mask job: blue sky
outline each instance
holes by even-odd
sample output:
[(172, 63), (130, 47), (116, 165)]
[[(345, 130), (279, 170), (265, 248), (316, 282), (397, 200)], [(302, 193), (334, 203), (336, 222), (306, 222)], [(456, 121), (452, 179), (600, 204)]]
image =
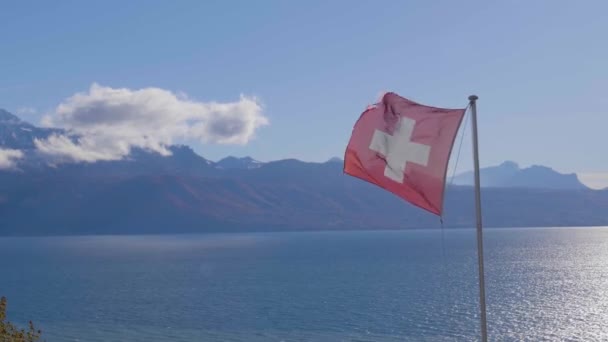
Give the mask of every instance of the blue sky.
[[(608, 88), (608, 1), (392, 1), (382, 2), (360, 1), (107, 1), (89, 2), (67, 1), (16, 1), (3, 4), (0, 13), (0, 106), (36, 123), (74, 93), (87, 91), (94, 82), (106, 87), (137, 89), (156, 87), (184, 94), (199, 101), (237, 102), (241, 94), (258, 97), (269, 124), (256, 130), (255, 138), (246, 145), (221, 145), (187, 141), (203, 156), (215, 160), (226, 155), (250, 155), (263, 161), (292, 157), (317, 162), (342, 155), (354, 123), (361, 111), (384, 91), (394, 91), (413, 100), (436, 106), (465, 107), (470, 93), (479, 95), (479, 118), (482, 167), (513, 159), (522, 165), (545, 164), (563, 172), (594, 174), (601, 180), (608, 171), (608, 156), (603, 140), (607, 126)], [(470, 169), (470, 140), (466, 137), (460, 169)]]

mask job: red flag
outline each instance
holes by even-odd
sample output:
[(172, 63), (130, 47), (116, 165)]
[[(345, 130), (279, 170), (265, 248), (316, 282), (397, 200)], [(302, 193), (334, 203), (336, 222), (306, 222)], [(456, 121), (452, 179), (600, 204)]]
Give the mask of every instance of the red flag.
[(413, 204), (438, 215), (442, 213), (445, 180), (450, 153), (458, 130), (466, 109), (445, 109), (425, 106), (401, 97), (394, 93), (385, 93), (381, 102), (365, 110), (355, 125), (345, 155), (344, 172), (374, 184), (391, 192)]

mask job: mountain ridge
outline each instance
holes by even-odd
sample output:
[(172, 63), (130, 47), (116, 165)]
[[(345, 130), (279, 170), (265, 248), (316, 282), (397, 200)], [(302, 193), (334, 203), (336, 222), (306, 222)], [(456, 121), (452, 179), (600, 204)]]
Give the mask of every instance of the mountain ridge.
[[(590, 189), (580, 181), (575, 173), (567, 174), (561, 174), (548, 167), (540, 165), (533, 165), (522, 169), (518, 164), (512, 161), (505, 161), (499, 165), (482, 168), (480, 169), (481, 183), (481, 187), (494, 187), (507, 188), (511, 187), (530, 188), (565, 189)], [(473, 171), (469, 171), (458, 174), (454, 178), (453, 183), (457, 185), (473, 185)]]
[[(548, 167), (540, 165), (535, 165), (525, 168), (520, 168), (516, 162), (506, 161), (499, 165), (482, 168), (481, 173), (482, 187), (513, 187), (563, 189), (587, 189), (588, 187), (581, 183), (576, 174), (561, 174)], [(22, 162), (35, 161), (34, 165), (38, 167), (43, 163), (42, 158), (36, 153), (34, 139), (44, 139), (53, 134), (65, 133), (64, 130), (52, 128), (40, 128), (22, 120), (17, 116), (3, 109), (0, 109), (0, 147), (22, 150), (26, 155)], [(208, 160), (195, 152), (190, 147), (183, 145), (173, 145), (168, 147), (172, 154), (177, 153), (182, 157), (170, 156), (170, 159), (175, 160), (180, 159), (183, 167), (189, 157), (191, 164), (204, 163), (195, 159), (199, 158), (214, 169), (255, 169), (269, 164), (287, 162), (298, 159), (291, 158), (266, 162), (260, 162), (249, 156), (243, 157), (228, 156), (215, 162)], [(121, 161), (142, 161), (151, 162), (154, 158), (158, 162), (161, 157), (145, 150), (135, 149), (123, 160), (117, 161), (118, 165)], [(456, 175), (452, 181), (453, 185), (473, 185), (473, 171), (468, 171)], [(336, 164), (343, 163), (343, 159), (339, 157), (333, 157), (328, 160), (317, 164)], [(101, 165), (105, 162), (97, 162), (96, 165)], [(168, 166), (166, 170), (172, 170)]]

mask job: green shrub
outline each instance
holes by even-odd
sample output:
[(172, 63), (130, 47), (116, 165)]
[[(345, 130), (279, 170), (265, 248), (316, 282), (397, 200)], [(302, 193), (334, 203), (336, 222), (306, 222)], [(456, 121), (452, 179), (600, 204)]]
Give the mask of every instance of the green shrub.
[(35, 329), (33, 324), (30, 320), (28, 330), (23, 329), (19, 329), (12, 324), (6, 320), (6, 313), (7, 301), (5, 297), (1, 297), (0, 300), (0, 342), (34, 342), (39, 340), (42, 331)]

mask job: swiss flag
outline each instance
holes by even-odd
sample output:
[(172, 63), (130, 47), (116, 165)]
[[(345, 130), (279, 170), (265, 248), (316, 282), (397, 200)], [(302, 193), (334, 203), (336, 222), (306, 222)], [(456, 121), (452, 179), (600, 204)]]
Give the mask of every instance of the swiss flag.
[(374, 184), (391, 192), (413, 204), (438, 215), (442, 213), (445, 180), (450, 155), (455, 138), (466, 109), (447, 109), (425, 106), (401, 97), (394, 93), (386, 93), (380, 102), (364, 111), (354, 127), (345, 155), (344, 172)]

